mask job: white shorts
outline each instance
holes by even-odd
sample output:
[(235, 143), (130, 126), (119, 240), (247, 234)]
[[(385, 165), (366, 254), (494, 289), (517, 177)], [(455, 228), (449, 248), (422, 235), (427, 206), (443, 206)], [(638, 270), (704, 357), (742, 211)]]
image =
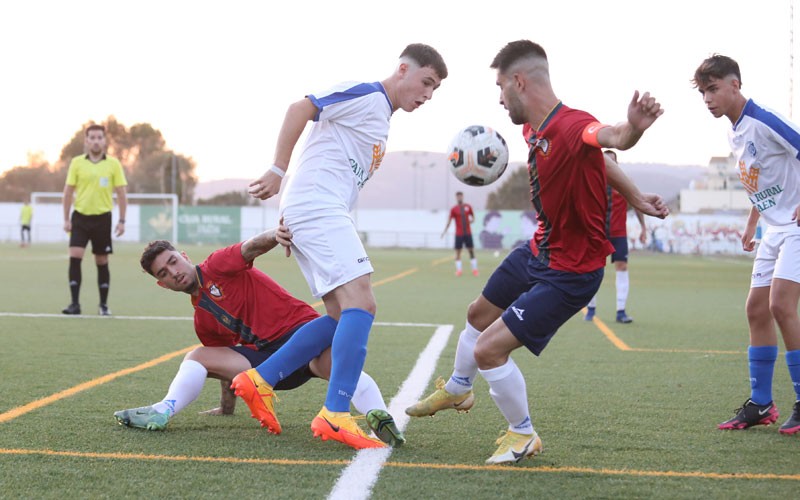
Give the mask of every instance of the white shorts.
[(751, 288), (771, 286), (773, 278), (778, 278), (800, 283), (800, 234), (793, 232), (771, 232), (767, 231), (764, 235), (758, 248), (753, 267), (751, 283)]
[(296, 223), (285, 219), (285, 223), (292, 233), (292, 250), (314, 296), (319, 298), (338, 287), (374, 271), (351, 217), (346, 214), (341, 215), (329, 215)]

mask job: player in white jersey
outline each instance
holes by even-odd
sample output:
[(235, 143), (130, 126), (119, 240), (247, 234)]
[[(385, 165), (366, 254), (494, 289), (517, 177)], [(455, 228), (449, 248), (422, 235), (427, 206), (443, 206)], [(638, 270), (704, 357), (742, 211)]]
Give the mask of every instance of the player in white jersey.
[(779, 427), (782, 434), (800, 433), (800, 317), (797, 310), (800, 297), (800, 128), (775, 112), (744, 97), (741, 92), (741, 77), (738, 64), (730, 57), (715, 54), (702, 63), (696, 71), (693, 82), (701, 93), (707, 107), (714, 117), (726, 116), (733, 125), (729, 133), (729, 140), (741, 179), (752, 205), (742, 243), (746, 252), (755, 249), (754, 238), (759, 217), (768, 225), (756, 255), (746, 309), (750, 331), (750, 345), (748, 351), (751, 387), (751, 395), (733, 418), (718, 425), (719, 429), (745, 429), (754, 425), (768, 425), (777, 421), (779, 413), (772, 396), (772, 379), (778, 351), (775, 323), (779, 326), (786, 350), (785, 358), (796, 394), (792, 415)]
[[(350, 416), (350, 401), (365, 359), (367, 342), (376, 309), (370, 278), (373, 269), (350, 215), (360, 190), (379, 167), (385, 152), (391, 116), (395, 110), (413, 111), (429, 100), (447, 74), (446, 65), (438, 52), (425, 44), (412, 44), (404, 49), (394, 73), (381, 82), (340, 84), (324, 92), (312, 94), (290, 106), (279, 134), (273, 166), (260, 178), (251, 184), (250, 192), (257, 198), (266, 199), (277, 194), (297, 141), (309, 120), (313, 124), (296, 167), (290, 173), (280, 205), (280, 213), (284, 224), (292, 232), (292, 250), (314, 295), (323, 299), (327, 314), (301, 328), (269, 361), (238, 375), (231, 385), (247, 403), (254, 415), (266, 426), (274, 417), (272, 387), (293, 371), (292, 366), (303, 366), (332, 344), (332, 368), (325, 405), (310, 426), (315, 436), (339, 441), (355, 448), (382, 447), (384, 442), (367, 437)], [(381, 422), (369, 422), (371, 427), (380, 427)]]

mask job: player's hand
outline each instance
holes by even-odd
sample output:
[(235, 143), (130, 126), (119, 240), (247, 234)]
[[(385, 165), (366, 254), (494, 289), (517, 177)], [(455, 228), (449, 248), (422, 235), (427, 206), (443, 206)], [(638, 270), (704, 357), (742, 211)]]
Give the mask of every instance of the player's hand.
[(267, 170), (260, 178), (250, 183), (248, 190), (249, 194), (258, 199), (265, 200), (277, 194), (280, 189), (282, 178), (277, 174), (269, 170)]
[(639, 90), (635, 91), (632, 99), (629, 104), (627, 117), (629, 122), (636, 132), (641, 133), (651, 126), (659, 116), (661, 116), (664, 112), (659, 103), (646, 91), (640, 98)]
[(647, 231), (644, 229), (643, 229), (640, 234), (639, 239), (640, 243), (642, 243), (642, 245), (646, 244), (647, 236)]
[(292, 234), (288, 227), (284, 223), (283, 217), (281, 217), (278, 228), (276, 230), (275, 237), (277, 242), (285, 248), (285, 253), (286, 257), (290, 257), (291, 253), (292, 238)]
[(746, 228), (741, 238), (742, 243), (742, 247), (744, 251), (749, 252), (754, 251), (756, 243), (755, 239), (756, 225), (754, 224), (751, 228), (749, 224)]
[(795, 210), (792, 219), (794, 221), (796, 221), (797, 225), (800, 226), (800, 205), (797, 206)]
[(642, 193), (640, 198), (637, 199), (633, 205), (634, 208), (645, 214), (663, 219), (669, 215), (669, 208), (659, 195), (652, 193)]
[(69, 233), (71, 230), (71, 221), (69, 220), (65, 220), (64, 223), (63, 228), (66, 233)]
[(115, 229), (115, 233), (116, 237), (119, 237), (123, 235), (125, 231), (125, 224), (122, 222), (118, 222)]

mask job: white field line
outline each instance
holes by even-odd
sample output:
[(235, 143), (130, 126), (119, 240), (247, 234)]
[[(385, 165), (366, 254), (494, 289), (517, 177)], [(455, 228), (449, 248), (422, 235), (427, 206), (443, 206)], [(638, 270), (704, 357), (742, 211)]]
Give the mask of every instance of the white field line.
[[(394, 418), (397, 426), (402, 432), (405, 428), (410, 418), (405, 414), (404, 409), (418, 400), (433, 375), (438, 360), (445, 346), (453, 329), (453, 325), (439, 325), (428, 344), (419, 356), (414, 367), (389, 405), (388, 410)], [(328, 497), (329, 500), (365, 500), (369, 498), (373, 487), (377, 480), (381, 470), (391, 453), (391, 448), (360, 450), (348, 467), (344, 469)]]
[[(97, 315), (71, 315), (47, 313), (28, 313), (0, 312), (0, 317), (40, 318), (82, 319), (119, 320), (140, 320), (163, 321), (192, 321), (194, 317), (188, 316), (120, 316), (116, 315), (109, 317), (105, 317)], [(376, 322), (373, 324), (377, 326), (398, 327), (407, 327), (436, 328), (443, 325), (436, 323), (387, 322)]]

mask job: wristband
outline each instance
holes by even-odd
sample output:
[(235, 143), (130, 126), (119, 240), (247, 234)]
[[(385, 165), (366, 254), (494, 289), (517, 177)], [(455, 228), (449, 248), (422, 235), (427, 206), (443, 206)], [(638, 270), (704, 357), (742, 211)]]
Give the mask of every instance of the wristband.
[(610, 125), (604, 125), (599, 122), (595, 121), (586, 126), (587, 127), (583, 130), (582, 137), (583, 142), (587, 144), (599, 148), (603, 148), (598, 141), (597, 136), (598, 132), (602, 129), (607, 127)]
[(273, 164), (269, 169), (269, 170), (277, 175), (281, 178), (283, 178), (285, 174), (285, 171)]
[(119, 218), (118, 223), (120, 223), (124, 224), (126, 222), (125, 219), (120, 219)]

